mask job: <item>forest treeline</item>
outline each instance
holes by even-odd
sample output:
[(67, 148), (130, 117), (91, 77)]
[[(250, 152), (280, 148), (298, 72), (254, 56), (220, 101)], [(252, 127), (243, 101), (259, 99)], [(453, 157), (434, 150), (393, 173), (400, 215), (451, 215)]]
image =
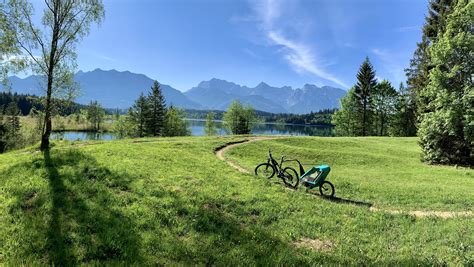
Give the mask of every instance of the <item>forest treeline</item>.
[(429, 4), (429, 10), (422, 32), (422, 37), (406, 71), (407, 78), (406, 85), (401, 84), (398, 91), (387, 81), (376, 81), (375, 70), (368, 58), (363, 62), (357, 74), (357, 82), (341, 101), (341, 108), (333, 115), (333, 122), (336, 126), (336, 133), (340, 135), (358, 136), (379, 135), (410, 136), (419, 135), (423, 161), (434, 164), (459, 164), (472, 166), (474, 162), (474, 96), (473, 77), (474, 61), (473, 57), (474, 41), (473, 31), (474, 25), (474, 2), (466, 0), (431, 0)]
[[(271, 113), (258, 110), (255, 110), (255, 114), (262, 122), (269, 123), (284, 123), (293, 124), (310, 125), (333, 126), (331, 122), (332, 116), (337, 109), (324, 109), (319, 111), (313, 112), (306, 114), (278, 113)], [(226, 111), (214, 110), (204, 110), (186, 109), (185, 112), (187, 118), (194, 119), (207, 119), (207, 114), (211, 112), (213, 113), (216, 120), (223, 120), (224, 115)]]
[[(256, 116), (263, 122), (272, 123), (282, 123), (331, 126), (331, 116), (337, 109), (325, 109), (323, 110), (306, 114), (277, 113), (272, 113), (256, 110), (255, 111)], [(44, 111), (44, 98), (34, 95), (13, 93), (9, 92), (0, 92), (0, 113), (5, 110), (8, 105), (12, 102), (16, 104), (20, 111), (20, 115), (24, 116), (29, 115), (32, 109), (33, 112), (40, 111)], [(88, 105), (85, 105), (70, 101), (62, 100), (55, 100), (56, 102), (54, 115), (67, 116), (79, 113), (83, 110), (87, 110)], [(222, 120), (226, 111), (216, 110), (205, 110), (183, 109), (186, 118), (195, 119), (206, 119), (208, 113), (213, 112), (215, 120)], [(105, 114), (110, 115), (123, 115), (128, 113), (127, 109), (108, 108), (103, 107)]]
[[(40, 111), (44, 111), (44, 97), (41, 97), (34, 95), (13, 93), (9, 92), (0, 92), (0, 114), (5, 113), (7, 106), (11, 103), (15, 103), (19, 111), (19, 114), (25, 116), (33, 112)], [(58, 99), (54, 99), (55, 105), (55, 110), (54, 114), (65, 116), (77, 113), (82, 109), (86, 109), (87, 106), (71, 101), (64, 100)]]

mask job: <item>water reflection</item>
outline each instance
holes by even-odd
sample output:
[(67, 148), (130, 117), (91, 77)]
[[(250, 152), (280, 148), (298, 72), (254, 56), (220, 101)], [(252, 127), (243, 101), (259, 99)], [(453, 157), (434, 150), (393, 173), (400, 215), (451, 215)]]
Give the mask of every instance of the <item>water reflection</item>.
[[(264, 124), (257, 124), (253, 129), (252, 134), (261, 135), (284, 135), (307, 136), (333, 136), (333, 128), (325, 126), (293, 125), (291, 124), (270, 124), (266, 123)], [(65, 132), (56, 132), (52, 133), (52, 138), (58, 140), (112, 140), (120, 138), (113, 133), (75, 132), (77, 131), (67, 131)], [(188, 120), (190, 129), (193, 136), (201, 136), (205, 135), (205, 120)], [(218, 135), (225, 135), (229, 133), (223, 128), (223, 124), (220, 120), (215, 122)]]
[[(333, 128), (326, 126), (295, 125), (291, 124), (277, 124), (265, 123), (263, 124), (256, 124), (252, 131), (252, 134), (261, 135), (286, 135), (309, 136), (333, 136)], [(205, 135), (204, 126), (205, 128), (205, 120), (188, 120), (191, 130), (193, 136), (200, 136)], [(223, 127), (223, 123), (220, 121), (216, 121), (215, 124), (219, 135), (223, 135), (228, 134)]]
[(73, 140), (71, 141), (80, 140), (113, 140), (119, 138), (113, 133), (107, 133), (87, 132), (67, 131), (65, 132), (53, 132), (51, 136), (52, 139), (61, 140)]

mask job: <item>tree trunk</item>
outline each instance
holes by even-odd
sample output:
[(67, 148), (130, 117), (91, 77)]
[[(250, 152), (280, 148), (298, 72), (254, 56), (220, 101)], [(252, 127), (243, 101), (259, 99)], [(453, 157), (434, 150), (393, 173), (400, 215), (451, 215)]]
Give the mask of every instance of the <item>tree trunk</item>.
[(58, 4), (55, 4), (54, 9), (54, 21), (53, 34), (52, 38), (50, 55), (49, 60), (47, 78), (47, 91), (45, 113), (45, 129), (42, 135), (40, 149), (43, 151), (49, 149), (49, 140), (52, 129), (51, 115), (52, 111), (52, 95), (53, 79), (55, 63), (56, 53), (59, 34), (59, 27), (57, 17), (58, 8)]
[(44, 120), (45, 125), (44, 130), (42, 134), (41, 143), (40, 149), (43, 151), (49, 148), (49, 140), (52, 129), (51, 114), (51, 106), (52, 84), (52, 75), (48, 74), (47, 96), (46, 100), (45, 115), (45, 122)]
[(364, 99), (363, 111), (363, 115), (362, 130), (362, 135), (365, 136), (366, 136), (366, 115), (367, 109), (366, 111), (367, 107), (366, 100)]

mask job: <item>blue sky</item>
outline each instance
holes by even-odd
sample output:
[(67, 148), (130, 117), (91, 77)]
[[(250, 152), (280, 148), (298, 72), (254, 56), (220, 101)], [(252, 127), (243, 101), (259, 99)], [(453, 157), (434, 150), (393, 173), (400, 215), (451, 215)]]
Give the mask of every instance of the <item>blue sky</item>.
[(105, 0), (106, 16), (104, 22), (98, 27), (94, 26), (90, 34), (78, 47), (78, 68), (85, 71), (97, 68), (124, 70), (141, 73), (183, 91), (213, 77), (229, 80), (244, 85), (255, 86), (262, 80), (274, 86), (288, 85), (299, 88), (306, 83), (334, 86), (347, 89), (355, 83), (355, 75), (362, 61), (368, 55), (376, 70), (378, 77), (387, 79), (396, 85), (405, 79), (403, 69), (407, 67), (417, 42), (421, 37), (421, 29), (427, 9), (427, 1), (415, 0), (199, 0)]

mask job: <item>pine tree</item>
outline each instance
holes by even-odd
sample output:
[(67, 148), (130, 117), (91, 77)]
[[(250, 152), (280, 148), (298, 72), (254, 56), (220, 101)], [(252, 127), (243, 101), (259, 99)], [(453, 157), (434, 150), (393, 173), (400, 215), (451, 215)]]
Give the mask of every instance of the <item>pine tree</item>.
[(149, 135), (154, 136), (162, 136), (163, 132), (166, 110), (165, 100), (161, 90), (160, 85), (157, 81), (154, 81), (151, 91), (147, 99), (148, 104), (149, 108), (147, 115), (146, 113), (147, 118), (146, 123), (146, 129)]
[(147, 132), (146, 126), (147, 120), (147, 115), (149, 112), (149, 108), (147, 100), (143, 94), (143, 92), (135, 102), (133, 106), (129, 109), (129, 119), (131, 123), (134, 127), (133, 132), (135, 132), (134, 136), (142, 137), (146, 136)]
[(14, 149), (18, 147), (21, 147), (24, 140), (23, 139), (20, 131), (21, 127), (19, 118), (20, 112), (16, 103), (11, 101), (7, 106), (5, 110), (5, 118), (6, 120), (2, 127), (0, 127), (4, 129), (0, 129), (3, 133), (3, 137), (0, 145), (3, 146), (2, 150), (9, 150)]
[(412, 93), (408, 96), (412, 98), (411, 102), (415, 105), (418, 114), (429, 111), (427, 108), (431, 99), (420, 97), (422, 91), (428, 85), (429, 75), (429, 71), (433, 68), (430, 57), (429, 50), (430, 46), (437, 40), (439, 33), (443, 32), (446, 26), (446, 18), (452, 11), (455, 0), (432, 0), (429, 4), (429, 10), (423, 30), (422, 40), (417, 44), (417, 48), (414, 53), (413, 57), (410, 61), (410, 67), (405, 70), (407, 77), (408, 90)]
[(472, 79), (474, 70), (474, 64), (472, 54), (472, 49), (474, 45), (473, 23), (474, 19), (474, 2), (466, 0), (458, 0), (453, 12), (448, 16), (446, 30), (438, 35), (438, 39), (434, 42), (429, 51), (433, 67), (430, 72), (428, 85), (420, 91), (420, 98), (430, 100), (424, 113), (422, 113), (419, 131), (420, 141), (423, 153), (423, 159), (430, 163), (466, 164), (470, 165), (474, 164), (474, 87)]
[(373, 108), (372, 101), (372, 94), (375, 89), (377, 82), (375, 76), (375, 72), (372, 65), (367, 57), (361, 66), (357, 75), (357, 84), (355, 85), (354, 96), (357, 101), (358, 105), (358, 111), (361, 115), (360, 129), (361, 131), (359, 135), (366, 136), (372, 133), (371, 131), (372, 121)]
[(7, 124), (8, 130), (11, 135), (17, 135), (20, 130), (20, 121), (18, 116), (20, 115), (20, 111), (16, 103), (12, 102), (8, 104), (6, 108), (5, 113), (7, 116)]
[(388, 135), (388, 128), (391, 121), (395, 112), (395, 108), (397, 93), (389, 81), (384, 80), (375, 87), (373, 94), (373, 102), (375, 119), (375, 123), (378, 135), (383, 136)]

